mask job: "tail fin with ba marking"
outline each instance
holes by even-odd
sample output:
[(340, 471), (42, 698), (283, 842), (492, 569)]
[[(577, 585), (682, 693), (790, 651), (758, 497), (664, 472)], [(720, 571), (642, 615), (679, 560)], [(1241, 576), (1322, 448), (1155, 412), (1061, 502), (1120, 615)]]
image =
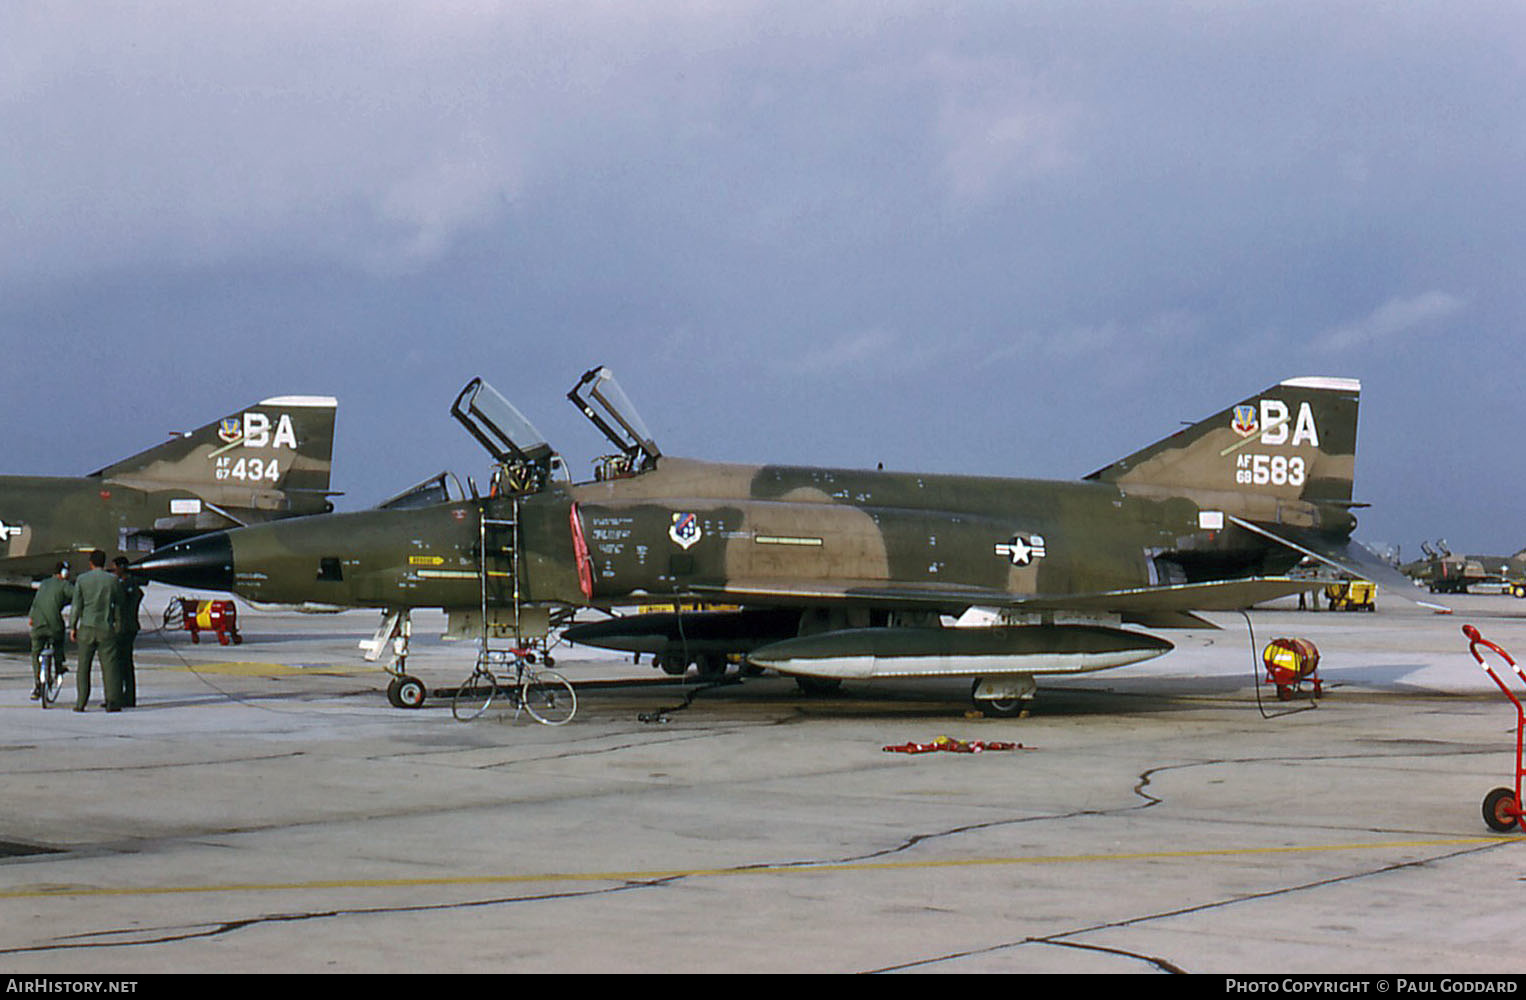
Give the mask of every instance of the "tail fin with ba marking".
[(1277, 498), (1350, 505), (1352, 499), (1360, 383), (1357, 379), (1325, 377), (1290, 378), (1085, 477), (1122, 486), (1142, 485), (1201, 490), (1251, 492)]
[(337, 402), (333, 397), (288, 395), (270, 398), (91, 473), (92, 477), (148, 491), (187, 491), (239, 521), (330, 511), (330, 474)]

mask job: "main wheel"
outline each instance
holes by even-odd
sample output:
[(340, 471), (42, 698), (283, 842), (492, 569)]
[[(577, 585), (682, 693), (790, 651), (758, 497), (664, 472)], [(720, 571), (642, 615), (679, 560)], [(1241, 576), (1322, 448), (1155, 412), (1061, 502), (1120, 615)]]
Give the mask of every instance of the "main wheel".
[(458, 721), (470, 721), (481, 715), (492, 702), (497, 693), (497, 683), (493, 674), (485, 669), (478, 668), (456, 691), (452, 699), (452, 713)]
[(576, 710), (576, 697), (574, 688), (564, 677), (554, 671), (542, 670), (528, 676), (521, 690), (523, 706), (535, 720), (548, 725), (561, 725), (570, 721)]
[(838, 691), (842, 682), (840, 678), (827, 678), (804, 675), (797, 675), (795, 679), (797, 687), (805, 695), (814, 697), (830, 695)]
[(975, 704), (978, 709), (988, 715), (1000, 718), (1021, 718), (1029, 709), (1029, 700), (1016, 697), (1009, 698), (976, 699)]
[(1031, 707), (1033, 698), (1024, 698), (1018, 695), (994, 698), (980, 698), (975, 696), (981, 687), (981, 682), (978, 678), (971, 686), (971, 699), (975, 707), (986, 715), (998, 718), (1020, 718), (1026, 715)]
[(1482, 806), (1482, 813), (1485, 823), (1492, 829), (1499, 832), (1508, 832), (1519, 824), (1519, 809), (1513, 788), (1496, 788), (1485, 796)]

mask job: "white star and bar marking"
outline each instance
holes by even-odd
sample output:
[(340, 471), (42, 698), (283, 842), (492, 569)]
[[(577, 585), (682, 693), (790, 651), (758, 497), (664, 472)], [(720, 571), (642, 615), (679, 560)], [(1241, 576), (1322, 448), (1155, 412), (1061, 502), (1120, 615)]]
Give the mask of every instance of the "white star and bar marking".
[(1019, 534), (1014, 536), (1006, 543), (997, 543), (994, 548), (996, 554), (1008, 558), (1014, 566), (1027, 566), (1034, 560), (1045, 556), (1047, 550), (1044, 538), (1036, 534), (1029, 535), (1026, 539)]

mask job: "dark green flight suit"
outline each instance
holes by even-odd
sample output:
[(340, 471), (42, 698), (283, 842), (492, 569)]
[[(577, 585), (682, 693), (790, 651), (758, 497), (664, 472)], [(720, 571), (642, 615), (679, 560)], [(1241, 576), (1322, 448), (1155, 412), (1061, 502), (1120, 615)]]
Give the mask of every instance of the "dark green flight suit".
[(76, 631), (77, 650), (76, 711), (84, 711), (89, 699), (91, 664), (96, 654), (100, 655), (105, 706), (108, 711), (120, 710), (122, 703), (122, 692), (116, 652), (116, 628), (121, 615), (122, 591), (117, 577), (103, 569), (94, 568), (80, 576), (76, 583), (70, 626)]
[(43, 581), (34, 597), (29, 613), (31, 652), (35, 686), (41, 686), (41, 651), (51, 644), (56, 669), (63, 669), (65, 662), (66, 628), (62, 609), (73, 600), (74, 588), (72, 583), (55, 575)]
[(116, 648), (122, 692), (122, 706), (128, 708), (136, 707), (135, 665), (133, 655), (136, 638), (139, 632), (139, 610), (143, 597), (143, 585), (131, 577), (118, 579), (122, 594), (121, 615), (116, 635)]

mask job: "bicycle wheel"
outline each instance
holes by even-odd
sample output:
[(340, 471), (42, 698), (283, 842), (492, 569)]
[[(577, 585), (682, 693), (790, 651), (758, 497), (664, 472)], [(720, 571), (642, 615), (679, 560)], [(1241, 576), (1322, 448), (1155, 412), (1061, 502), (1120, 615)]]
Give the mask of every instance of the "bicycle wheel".
[(497, 694), (497, 683), (493, 674), (484, 668), (478, 667), (472, 674), (456, 691), (452, 699), (452, 713), (458, 721), (470, 721), (480, 716), (489, 706)]
[(51, 704), (56, 702), (62, 686), (62, 676), (58, 673), (51, 648), (44, 648), (40, 655), (41, 666), (40, 693), (40, 704), (45, 710)]
[(548, 725), (561, 725), (570, 721), (576, 710), (576, 695), (573, 687), (561, 674), (551, 670), (533, 671), (527, 670), (520, 689), (521, 705), (535, 720)]

